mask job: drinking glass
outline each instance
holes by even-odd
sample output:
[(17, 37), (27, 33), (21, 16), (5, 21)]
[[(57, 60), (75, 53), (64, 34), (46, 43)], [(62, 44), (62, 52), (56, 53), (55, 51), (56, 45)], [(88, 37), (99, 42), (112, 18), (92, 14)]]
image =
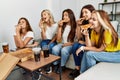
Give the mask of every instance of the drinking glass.
[(40, 54), (41, 48), (37, 47), (36, 47), (32, 49), (34, 53), (34, 58), (36, 62), (40, 61)]
[(42, 48), (44, 54), (44, 58), (50, 57), (49, 56), (49, 45), (43, 45)]

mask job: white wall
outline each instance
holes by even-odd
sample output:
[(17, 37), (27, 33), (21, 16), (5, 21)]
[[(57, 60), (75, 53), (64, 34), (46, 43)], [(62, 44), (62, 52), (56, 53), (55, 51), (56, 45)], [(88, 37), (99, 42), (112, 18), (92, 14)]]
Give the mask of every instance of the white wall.
[[(73, 10), (75, 14), (77, 19), (78, 19), (80, 11), (81, 7), (87, 4), (93, 4), (97, 10), (98, 6), (98, 3), (103, 1), (99, 0), (93, 0), (95, 1), (91, 0), (0, 0), (0, 43), (4, 42), (8, 42), (10, 47), (10, 49), (15, 48), (15, 46), (13, 38), (14, 27), (17, 23), (19, 18), (22, 17), (26, 17), (29, 21), (35, 33), (35, 37), (38, 38), (40, 37), (40, 33), (38, 25), (40, 17), (40, 12), (44, 9), (50, 9), (53, 14), (56, 21), (59, 21), (61, 18), (62, 11), (67, 8), (69, 8)], [(0, 47), (0, 53), (2, 50), (1, 45)]]

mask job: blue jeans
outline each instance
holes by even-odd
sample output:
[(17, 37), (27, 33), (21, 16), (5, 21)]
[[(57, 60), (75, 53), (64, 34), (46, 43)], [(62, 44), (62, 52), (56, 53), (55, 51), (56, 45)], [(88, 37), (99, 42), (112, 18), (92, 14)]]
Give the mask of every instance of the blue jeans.
[(80, 66), (81, 64), (81, 62), (83, 55), (84, 52), (83, 51), (79, 53), (78, 57), (76, 54), (76, 50), (82, 46), (86, 46), (83, 44), (81, 44), (77, 42), (73, 44), (72, 48), (72, 52), (75, 63), (76, 66)]
[[(52, 53), (52, 48), (57, 44), (57, 42), (50, 43), (51, 40), (47, 39), (46, 40), (43, 40), (41, 41), (40, 46), (41, 46), (41, 49), (44, 45), (48, 45), (49, 44), (49, 52)], [(50, 43), (50, 44), (49, 43)]]
[(89, 51), (85, 53), (84, 52), (83, 58), (81, 64), (81, 68), (80, 73), (82, 73), (88, 69), (96, 64), (96, 62), (105, 62), (116, 63), (120, 63), (120, 51), (112, 52), (97, 52), (93, 51)]
[[(72, 46), (70, 46), (62, 47), (63, 44), (59, 43), (61, 44), (58, 44), (52, 48), (52, 54), (59, 56), (61, 56), (61, 66), (65, 66), (66, 63), (71, 52)], [(57, 61), (53, 63), (55, 64), (53, 65), (56, 65), (60, 62)]]

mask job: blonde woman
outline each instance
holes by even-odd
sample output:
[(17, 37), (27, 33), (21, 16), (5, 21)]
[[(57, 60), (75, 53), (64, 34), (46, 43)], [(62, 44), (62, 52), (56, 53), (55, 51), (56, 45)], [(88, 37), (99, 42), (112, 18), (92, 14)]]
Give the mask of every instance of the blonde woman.
[(57, 25), (58, 27), (57, 23), (55, 23), (54, 19), (50, 11), (46, 9), (47, 10), (43, 10), (41, 13), (41, 19), (39, 25), (39, 26), (41, 30), (41, 34), (42, 40), (40, 44), (41, 48), (42, 47), (45, 45), (49, 45), (50, 49), (50, 54), (52, 51), (51, 52), (52, 47), (56, 44), (55, 38), (56, 39), (55, 37), (57, 29)]
[(96, 62), (105, 62), (120, 63), (120, 38), (119, 38), (117, 33), (114, 28), (110, 22), (109, 16), (108, 15), (105, 11), (101, 10), (97, 10), (92, 12), (92, 16), (90, 20), (91, 25), (92, 23), (91, 29), (92, 27), (91, 38), (91, 39), (89, 38), (87, 30), (86, 29), (83, 33), (86, 37), (87, 38), (86, 41), (88, 42), (88, 46), (82, 46), (76, 51), (76, 55), (80, 54), (79, 52), (87, 50), (87, 51), (89, 51), (84, 53), (81, 65), (81, 69), (80, 71), (81, 73), (85, 71), (96, 64)]
[[(39, 25), (41, 32), (41, 34), (42, 40), (40, 44), (41, 48), (45, 46), (43, 45), (48, 45), (49, 47), (49, 53), (52, 53), (52, 47), (54, 47), (57, 43), (56, 42), (56, 38), (57, 26), (58, 26), (56, 22), (55, 22), (53, 17), (50, 11), (46, 9), (41, 12), (41, 17)], [(47, 71), (47, 73), (50, 73), (51, 72), (49, 68)]]

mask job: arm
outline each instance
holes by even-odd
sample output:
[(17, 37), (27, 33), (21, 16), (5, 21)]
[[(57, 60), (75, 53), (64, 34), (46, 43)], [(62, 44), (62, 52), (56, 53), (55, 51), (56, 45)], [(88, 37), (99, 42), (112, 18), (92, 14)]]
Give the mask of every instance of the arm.
[(18, 48), (22, 48), (27, 47), (28, 42), (34, 38), (30, 37), (25, 38), (25, 40), (23, 42), (22, 39), (18, 36), (13, 37), (15, 38), (17, 42), (17, 46)]
[(90, 46), (95, 45), (91, 42), (88, 31), (87, 29), (81, 29), (81, 32), (84, 36), (85, 34), (85, 42), (86, 46)]
[(58, 26), (57, 37), (57, 42), (61, 42), (62, 35), (62, 31), (63, 21), (61, 19), (61, 22), (60, 20), (58, 24), (59, 28)]
[(23, 48), (27, 46), (26, 45), (30, 42), (29, 41), (33, 39), (33, 32), (28, 32), (26, 33), (26, 37), (23, 41), (20, 34), (20, 28), (18, 27), (16, 27), (16, 35), (14, 37), (15, 42), (17, 47), (19, 48)]
[(86, 46), (92, 46), (93, 44), (92, 45), (89, 35), (90, 34), (86, 35), (85, 36), (85, 42)]
[(14, 39), (16, 47), (19, 48), (19, 43), (17, 39), (17, 37), (18, 36), (14, 35)]
[(25, 46), (27, 47), (36, 47), (40, 44), (37, 42), (33, 42), (33, 44), (29, 44)]
[(62, 27), (59, 27), (58, 29), (57, 38), (57, 42), (61, 42), (62, 34), (61, 30), (62, 32)]
[(77, 56), (81, 51), (88, 50), (93, 51), (100, 52), (105, 50), (106, 46), (104, 43), (103, 46), (102, 44), (100, 48), (98, 48), (91, 46), (92, 47), (85, 46), (81, 46), (81, 47), (77, 49), (76, 54)]
[(42, 27), (41, 30), (41, 36), (43, 40), (47, 38), (46, 37), (45, 31)]

